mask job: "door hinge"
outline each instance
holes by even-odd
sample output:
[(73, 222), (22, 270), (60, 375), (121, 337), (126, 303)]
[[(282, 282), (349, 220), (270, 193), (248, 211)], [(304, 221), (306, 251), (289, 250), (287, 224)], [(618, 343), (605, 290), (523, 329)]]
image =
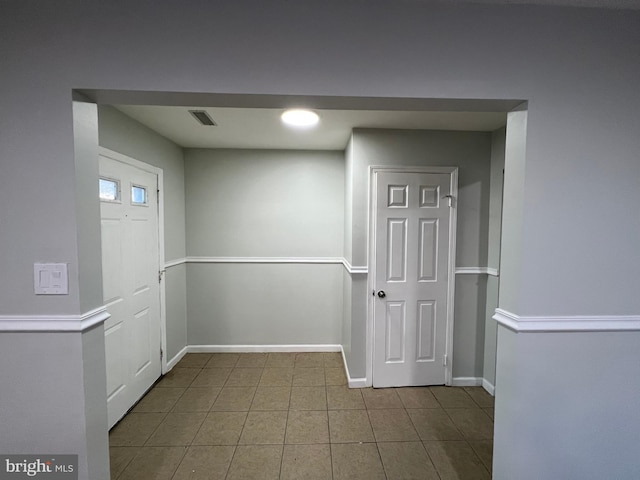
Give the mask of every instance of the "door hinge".
[(162, 347), (160, 349), (160, 358), (162, 362), (163, 359), (163, 352), (164, 354)]
[(161, 283), (164, 275), (166, 271), (165, 269), (159, 271), (158, 278), (159, 283)]
[(443, 366), (447, 366), (448, 362), (448, 359), (446, 354), (444, 355), (443, 356)]

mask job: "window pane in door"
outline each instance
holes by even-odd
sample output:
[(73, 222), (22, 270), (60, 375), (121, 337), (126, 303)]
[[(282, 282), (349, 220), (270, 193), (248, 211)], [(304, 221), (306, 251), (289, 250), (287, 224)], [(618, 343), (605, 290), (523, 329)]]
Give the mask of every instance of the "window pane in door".
[(134, 185), (132, 187), (132, 192), (131, 196), (132, 200), (132, 204), (137, 205), (145, 205), (147, 202), (146, 188)]
[(102, 200), (114, 201), (119, 200), (119, 186), (117, 181), (111, 179), (99, 178), (99, 198)]

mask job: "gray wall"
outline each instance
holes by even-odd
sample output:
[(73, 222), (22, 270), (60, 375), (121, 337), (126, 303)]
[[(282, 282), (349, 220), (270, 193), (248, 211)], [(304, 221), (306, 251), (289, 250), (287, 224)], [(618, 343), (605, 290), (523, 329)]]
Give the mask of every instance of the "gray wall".
[[(531, 480), (548, 479), (591, 480), (640, 478), (640, 464), (637, 460), (640, 387), (640, 363), (638, 357), (639, 332), (602, 332), (517, 334), (499, 325), (498, 330), (498, 352), (495, 418), (493, 478)], [(592, 360), (594, 356), (600, 359), (596, 365)]]
[[(516, 216), (503, 215), (501, 305), (520, 315), (637, 315), (640, 310), (637, 288), (640, 190), (639, 136), (640, 12), (593, 9), (380, 0), (366, 5), (357, 0), (280, 2), (237, 1), (160, 3), (114, 1), (93, 3), (5, 0), (0, 21), (3, 73), (0, 77), (0, 283), (0, 315), (81, 314), (78, 259), (99, 256), (99, 244), (90, 242), (81, 256), (77, 242), (79, 231), (94, 223), (77, 211), (76, 201), (92, 201), (76, 193), (71, 90), (78, 87), (163, 92), (220, 92), (243, 94), (299, 94), (409, 98), (512, 98), (529, 100), (525, 164), (522, 170), (511, 170), (507, 150), (505, 193), (515, 186), (524, 193)], [(522, 340), (501, 352), (499, 335), (497, 386), (513, 392), (507, 399), (526, 415), (510, 415), (506, 404), (497, 398), (495, 478), (582, 478), (581, 461), (593, 467), (591, 477), (633, 477), (640, 443), (636, 429), (637, 402), (626, 401), (638, 372), (632, 356), (640, 344), (637, 334), (590, 333), (587, 345), (581, 333), (517, 334)], [(30, 379), (28, 396), (15, 391), (3, 400), (3, 418), (22, 417), (23, 407), (35, 418), (51, 371), (13, 347), (0, 349), (0, 362), (19, 366), (6, 380)], [(44, 298), (33, 295), (32, 264), (38, 260), (71, 262), (70, 295)], [(65, 416), (73, 405), (50, 401), (47, 414), (66, 420), (62, 436), (89, 461), (79, 444), (87, 444), (81, 420)], [(50, 422), (24, 424), (38, 440), (37, 448), (60, 445), (60, 432), (54, 437)], [(67, 349), (61, 357), (51, 356), (46, 364), (58, 372), (73, 369), (84, 358), (77, 349)], [(592, 423), (575, 416), (576, 407), (613, 421), (617, 431), (591, 429)], [(538, 365), (547, 367), (535, 378), (537, 394), (529, 398), (517, 380)], [(587, 390), (571, 379), (603, 371), (601, 388)], [(623, 449), (594, 456), (593, 441), (615, 446), (620, 438), (627, 442)], [(563, 440), (564, 464), (545, 462), (559, 450), (550, 440), (560, 433)], [(25, 345), (48, 347), (39, 334), (28, 334)], [(72, 373), (66, 391), (78, 392), (82, 379)], [(539, 355), (548, 349), (554, 353), (552, 369)], [(556, 426), (547, 421), (549, 410), (564, 421)], [(503, 252), (515, 252), (508, 267)], [(544, 410), (535, 402), (543, 397), (548, 401)], [(528, 338), (536, 348), (525, 348)]]
[[(500, 265), (500, 244), (502, 217), (503, 173), (505, 162), (505, 143), (506, 129), (503, 128), (492, 132), (489, 213), (488, 248), (488, 259), (487, 266), (499, 271)], [(498, 305), (499, 295), (499, 277), (489, 276), (487, 278), (484, 342), (483, 379), (491, 385), (495, 386), (496, 351), (497, 347), (497, 324), (492, 318)]]
[[(344, 156), (342, 152), (189, 149), (185, 151), (186, 171), (187, 250), (190, 257), (342, 257), (344, 196)], [(187, 270), (188, 341), (189, 345), (241, 345), (340, 344), (342, 334), (342, 265), (334, 264), (190, 263)]]
[[(459, 168), (458, 195), (456, 265), (464, 267), (486, 267), (487, 263), (491, 146), (491, 134), (486, 132), (469, 132), (355, 129), (352, 136), (352, 237), (353, 262), (357, 265), (367, 265), (369, 165), (434, 166), (455, 166)], [(486, 312), (486, 278), (475, 275), (461, 275), (456, 277), (456, 296), (454, 318), (453, 377), (482, 377), (484, 338), (484, 319)], [(352, 306), (359, 306), (360, 314), (351, 316), (351, 346), (349, 360), (349, 369), (352, 376), (364, 378), (366, 308), (367, 299), (365, 278), (364, 283), (358, 291), (358, 296), (352, 292)]]
[[(99, 131), (99, 145), (157, 167), (163, 169), (164, 218), (165, 262), (186, 257), (185, 224), (185, 204), (184, 161), (181, 147), (124, 114), (111, 106), (102, 105), (98, 106)], [(186, 270), (185, 265), (178, 265), (167, 269), (165, 276), (167, 336), (167, 348), (166, 357), (169, 361), (187, 345)]]

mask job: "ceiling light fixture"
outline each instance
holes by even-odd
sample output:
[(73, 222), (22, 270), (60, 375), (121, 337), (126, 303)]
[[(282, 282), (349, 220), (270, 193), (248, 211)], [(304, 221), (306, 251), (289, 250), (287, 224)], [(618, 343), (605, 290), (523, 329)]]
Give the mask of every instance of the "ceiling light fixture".
[(319, 122), (319, 118), (318, 114), (310, 110), (302, 109), (291, 109), (285, 111), (281, 116), (281, 120), (287, 125), (298, 128), (310, 128), (314, 126)]

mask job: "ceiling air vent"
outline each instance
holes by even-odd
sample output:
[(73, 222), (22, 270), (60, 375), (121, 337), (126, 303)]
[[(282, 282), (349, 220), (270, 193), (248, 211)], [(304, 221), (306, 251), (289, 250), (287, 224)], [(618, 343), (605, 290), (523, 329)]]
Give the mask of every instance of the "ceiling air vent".
[(189, 110), (189, 113), (201, 124), (205, 126), (216, 126), (216, 124), (206, 111), (202, 110)]

